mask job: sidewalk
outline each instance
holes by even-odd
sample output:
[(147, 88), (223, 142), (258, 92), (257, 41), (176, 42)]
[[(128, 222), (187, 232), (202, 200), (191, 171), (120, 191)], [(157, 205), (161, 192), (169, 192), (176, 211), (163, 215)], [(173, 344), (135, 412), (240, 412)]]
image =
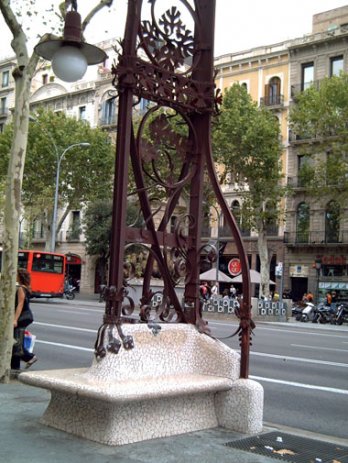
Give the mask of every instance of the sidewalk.
[[(260, 439), (254, 436), (250, 443), (247, 436), (219, 428), (195, 432), (178, 436), (152, 440), (118, 447), (112, 447), (79, 438), (41, 424), (40, 419), (49, 401), (49, 393), (45, 390), (24, 385), (15, 380), (9, 384), (0, 386), (0, 462), (13, 463), (138, 463), (274, 463), (280, 460), (284, 462), (312, 462), (330, 463), (335, 460), (344, 463), (348, 463), (348, 447), (344, 448), (344, 441), (336, 439), (326, 444), (326, 437), (293, 430), (265, 427)], [(243, 443), (247, 451), (227, 446), (226, 442), (235, 445), (237, 441)], [(255, 448), (259, 448), (264, 455), (255, 453)], [(302, 442), (299, 436), (306, 437)]]

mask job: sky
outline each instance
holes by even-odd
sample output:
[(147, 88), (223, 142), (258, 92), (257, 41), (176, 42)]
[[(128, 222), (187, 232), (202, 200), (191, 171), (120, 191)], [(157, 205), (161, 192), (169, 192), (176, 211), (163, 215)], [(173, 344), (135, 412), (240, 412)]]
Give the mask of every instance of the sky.
[[(312, 15), (342, 6), (348, 5), (348, 0), (280, 0), (276, 2), (272, 0), (216, 0), (215, 43), (215, 56), (246, 50), (255, 47), (272, 44), (311, 33)], [(113, 37), (120, 37), (123, 33), (127, 0), (114, 0), (114, 5), (111, 11), (100, 12), (88, 28), (85, 39), (91, 43), (95, 43)], [(0, 21), (0, 34), (1, 38), (0, 53), (0, 59), (13, 55), (10, 45), (10, 34), (1, 16)], [(82, 17), (96, 4), (98, 0), (78, 0), (78, 9)], [(50, 3), (58, 4), (63, 0), (36, 0), (35, 5), (39, 11), (44, 11)], [(174, 3), (180, 4), (180, 0), (157, 0), (159, 4), (170, 5)], [(48, 30), (41, 22), (34, 27), (36, 32), (40, 31), (42, 33)], [(32, 44), (37, 42), (38, 38), (34, 36)], [(29, 21), (33, 24), (33, 18), (29, 17)], [(144, 0), (144, 4), (148, 3)]]

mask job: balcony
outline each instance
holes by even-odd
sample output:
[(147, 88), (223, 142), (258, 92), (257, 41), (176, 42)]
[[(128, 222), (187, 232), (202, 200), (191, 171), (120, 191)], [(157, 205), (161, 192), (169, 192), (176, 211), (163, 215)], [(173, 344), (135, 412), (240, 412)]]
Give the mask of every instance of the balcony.
[(262, 106), (266, 106), (272, 108), (276, 108), (283, 107), (284, 105), (284, 96), (280, 94), (278, 95), (270, 95), (260, 98), (260, 105)]
[(284, 232), (284, 243), (290, 246), (313, 246), (317, 247), (325, 245), (326, 246), (330, 246), (348, 245), (348, 230), (343, 230), (336, 233), (334, 232), (319, 231), (297, 232)]
[(313, 87), (319, 90), (322, 80), (317, 80), (309, 83), (303, 83), (292, 85), (291, 86), (291, 98), (295, 100), (297, 95), (298, 95), (302, 92), (308, 88)]
[(9, 115), (9, 109), (6, 107), (0, 107), (0, 117), (8, 117)]
[(66, 231), (66, 241), (69, 242), (79, 242), (80, 240), (81, 230), (79, 229), (72, 229)]
[(99, 119), (98, 125), (102, 127), (113, 126), (115, 126), (117, 123), (117, 114), (114, 114), (114, 115), (106, 117), (103, 117)]
[[(229, 226), (226, 225), (224, 226), (219, 227), (219, 237), (232, 237), (232, 234)], [(250, 230), (244, 230), (240, 229), (241, 235), (244, 237), (249, 237), (250, 235)]]
[(45, 240), (45, 235), (43, 231), (43, 230), (39, 231), (36, 231), (32, 232), (31, 237), (31, 242), (34, 243), (43, 243)]

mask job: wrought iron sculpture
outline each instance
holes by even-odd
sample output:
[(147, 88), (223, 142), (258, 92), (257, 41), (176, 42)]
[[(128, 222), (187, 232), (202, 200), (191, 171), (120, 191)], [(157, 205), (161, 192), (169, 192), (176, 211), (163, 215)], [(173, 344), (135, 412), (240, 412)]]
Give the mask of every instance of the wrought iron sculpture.
[[(213, 48), (215, 0), (176, 0), (176, 6), (160, 8), (169, 2), (157, 0), (129, 0), (126, 28), (118, 63), (112, 70), (119, 100), (116, 161), (109, 284), (105, 291), (106, 307), (103, 324), (99, 329), (95, 350), (97, 358), (103, 357), (107, 351), (117, 353), (121, 346), (117, 332), (126, 350), (133, 347), (133, 339), (123, 333), (122, 322), (133, 322), (134, 303), (128, 294), (128, 279), (134, 275), (132, 262), (125, 262), (126, 250), (134, 244), (143, 249), (147, 257), (140, 311), (140, 320), (149, 323), (151, 329), (158, 332), (160, 322), (178, 322), (195, 324), (202, 332), (209, 333), (207, 324), (202, 317), (202, 303), (199, 296), (200, 255), (208, 249), (201, 242), (202, 217), (204, 185), (208, 177), (226, 222), (230, 227), (241, 259), (243, 282), (243, 300), (239, 315), (240, 319), (239, 333), (242, 352), (241, 377), (247, 378), (251, 329), (253, 324), (250, 317), (250, 292), (249, 267), (238, 228), (220, 189), (211, 155), (210, 132), (211, 117), (215, 110), (219, 96), (214, 87)], [(143, 225), (139, 227), (126, 225), (127, 204), (129, 200), (130, 170), (132, 171)], [(150, 279), (155, 266), (158, 270), (164, 283), (161, 302), (153, 315), (152, 301), (156, 294), (150, 289)], [(183, 197), (187, 212), (176, 220), (174, 231), (167, 231), (173, 221), (172, 216)], [(136, 108), (135, 99), (148, 101), (148, 109), (135, 125)], [(185, 278), (184, 301), (179, 300), (175, 287), (180, 278)], [(149, 15), (144, 19), (143, 13), (147, 6)], [(216, 255), (217, 250), (212, 247), (209, 255)], [(193, 28), (186, 26), (191, 21)]]

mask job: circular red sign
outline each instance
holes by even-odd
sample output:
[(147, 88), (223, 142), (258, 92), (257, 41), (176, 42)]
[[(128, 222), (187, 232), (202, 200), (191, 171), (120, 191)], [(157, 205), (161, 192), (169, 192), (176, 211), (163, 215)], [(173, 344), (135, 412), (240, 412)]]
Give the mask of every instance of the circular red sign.
[(230, 260), (228, 264), (228, 269), (229, 273), (233, 276), (236, 276), (240, 274), (241, 272), (241, 266), (240, 259), (236, 258), (234, 258)]

